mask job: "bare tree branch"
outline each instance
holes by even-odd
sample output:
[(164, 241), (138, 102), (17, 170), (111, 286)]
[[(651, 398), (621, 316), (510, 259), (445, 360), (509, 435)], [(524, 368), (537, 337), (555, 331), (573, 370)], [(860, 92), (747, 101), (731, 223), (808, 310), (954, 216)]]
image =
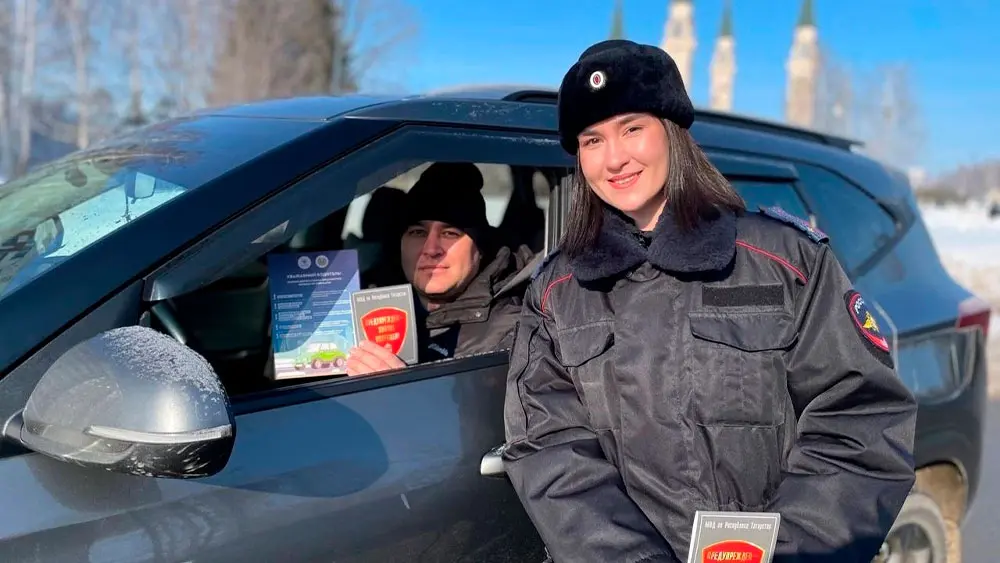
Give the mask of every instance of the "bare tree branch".
[(855, 104), (854, 79), (849, 69), (834, 58), (824, 49), (820, 49), (820, 72), (818, 77), (815, 115), (815, 128), (820, 131), (836, 135), (847, 136), (853, 135), (855, 130), (856, 111)]
[(60, 3), (61, 15), (65, 20), (69, 33), (75, 77), (75, 87), (77, 118), (77, 130), (76, 143), (79, 148), (86, 148), (90, 143), (91, 97), (90, 86), (90, 66), (93, 41), (91, 30), (91, 20), (94, 7), (89, 0), (62, 0)]
[(12, 114), (18, 121), (18, 138), (17, 159), (15, 167), (15, 174), (20, 176), (27, 168), (31, 157), (32, 141), (32, 114), (30, 101), (34, 91), (36, 62), (37, 36), (37, 18), (38, 6), (36, 0), (18, 0), (16, 14), (17, 39), (19, 55), (19, 88), (15, 110)]
[(333, 8), (328, 0), (286, 0), (280, 3), (257, 0), (237, 0), (233, 9), (223, 23), (225, 39), (218, 52), (213, 70), (213, 80), (210, 104), (214, 105), (269, 98), (329, 92), (336, 39), (333, 26)]
[(921, 111), (914, 93), (908, 67), (903, 64), (884, 64), (863, 74), (854, 72), (834, 59), (829, 52), (823, 52), (817, 95), (816, 128), (825, 132), (858, 138), (865, 143), (864, 151), (874, 158), (901, 169), (906, 170), (919, 165), (926, 137)]
[(926, 137), (922, 115), (914, 95), (908, 65), (885, 65), (875, 69), (867, 84), (866, 98), (869, 104), (867, 108), (868, 118), (864, 120), (869, 125), (868, 150), (873, 156), (903, 169), (918, 165), (923, 150)]
[[(380, 81), (375, 72), (389, 66), (393, 56), (411, 57), (415, 51), (406, 48), (407, 44), (416, 38), (419, 32), (418, 19), (411, 7), (402, 0), (332, 0), (340, 13), (341, 25), (339, 29), (343, 38), (343, 43), (349, 50), (350, 70), (355, 83)], [(399, 72), (409, 61), (401, 61), (394, 69), (398, 77)]]
[(0, 176), (9, 176), (13, 173), (15, 160), (13, 136), (13, 105), (15, 96), (13, 92), (13, 87), (16, 81), (14, 46), (14, 23), (10, 15), (14, 13), (13, 6), (13, 0), (0, 0)]
[(417, 33), (417, 18), (405, 0), (0, 0), (0, 172), (14, 177), (24, 172), (42, 154), (50, 155), (61, 150), (64, 143), (81, 148), (90, 147), (121, 126), (137, 126), (151, 119), (214, 105), (269, 98), (354, 91), (363, 83), (368, 89), (381, 78), (400, 81), (398, 61), (414, 53), (405, 46)]

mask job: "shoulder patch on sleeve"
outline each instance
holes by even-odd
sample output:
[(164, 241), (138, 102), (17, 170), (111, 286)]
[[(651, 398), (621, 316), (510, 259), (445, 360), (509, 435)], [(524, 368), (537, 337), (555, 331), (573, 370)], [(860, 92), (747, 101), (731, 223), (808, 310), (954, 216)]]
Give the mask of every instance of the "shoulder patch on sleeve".
[(844, 296), (846, 306), (852, 321), (867, 350), (881, 362), (891, 368), (893, 367), (889, 344), (886, 338), (882, 333), (874, 316), (860, 293), (853, 289), (847, 291)]
[(532, 273), (531, 278), (533, 280), (543, 271), (546, 265), (550, 263), (553, 258), (559, 253), (559, 249), (557, 248), (549, 252), (542, 260), (540, 260), (537, 264)]
[(763, 215), (767, 216), (793, 226), (806, 233), (810, 238), (816, 242), (825, 242), (830, 239), (824, 232), (814, 227), (805, 219), (792, 215), (777, 205), (768, 207), (761, 205), (760, 210)]

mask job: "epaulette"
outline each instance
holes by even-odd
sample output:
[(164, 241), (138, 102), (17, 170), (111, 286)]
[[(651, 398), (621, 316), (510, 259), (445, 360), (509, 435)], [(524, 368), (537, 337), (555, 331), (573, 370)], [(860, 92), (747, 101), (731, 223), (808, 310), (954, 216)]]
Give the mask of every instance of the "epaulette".
[(559, 252), (559, 248), (557, 247), (551, 251), (540, 260), (535, 267), (532, 273), (531, 278), (533, 280), (541, 273), (544, 268)]
[(812, 226), (810, 222), (802, 218), (793, 215), (776, 205), (768, 207), (761, 205), (760, 210), (763, 215), (793, 226), (804, 232), (813, 240), (818, 243), (826, 242), (830, 239), (824, 232)]

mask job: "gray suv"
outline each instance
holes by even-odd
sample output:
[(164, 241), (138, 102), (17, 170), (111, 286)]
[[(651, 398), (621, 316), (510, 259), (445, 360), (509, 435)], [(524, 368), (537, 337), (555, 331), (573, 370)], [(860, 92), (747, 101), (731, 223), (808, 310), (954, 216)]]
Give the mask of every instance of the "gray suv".
[[(0, 458), (0, 494), (7, 508), (0, 519), (0, 561), (418, 561), (535, 562), (544, 559), (544, 550), (504, 475), (494, 449), (503, 442), (502, 404), (508, 362), (507, 351), (413, 366), (369, 377), (276, 377), (267, 258), (278, 253), (355, 249), (362, 281), (393, 255), (379, 229), (382, 210), (367, 207), (370, 192), (382, 186), (406, 191), (424, 165), (438, 161), (473, 161), (483, 170), (491, 223), (507, 244), (530, 246), (540, 260), (557, 242), (566, 210), (565, 187), (573, 163), (556, 142), (555, 91), (492, 87), (406, 98), (311, 98), (263, 102), (215, 110), (147, 127), (42, 166), (0, 188), (0, 420), (5, 420)], [(889, 330), (900, 375), (920, 399), (916, 459), (921, 474), (916, 488), (882, 554), (925, 554), (957, 562), (961, 523), (979, 484), (985, 390), (984, 342), (990, 309), (951, 279), (941, 267), (904, 177), (856, 153), (850, 141), (731, 115), (700, 112), (691, 132), (750, 205), (778, 205), (815, 223), (831, 236), (831, 245), (858, 287), (871, 299)]]

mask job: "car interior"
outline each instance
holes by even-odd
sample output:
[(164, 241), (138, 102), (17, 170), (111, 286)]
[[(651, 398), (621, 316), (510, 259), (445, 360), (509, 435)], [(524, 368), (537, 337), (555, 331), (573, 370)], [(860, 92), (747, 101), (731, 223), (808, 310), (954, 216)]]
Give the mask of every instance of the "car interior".
[[(407, 192), (430, 162), (425, 162), (397, 176), (376, 191), (358, 196), (350, 204), (291, 236), (287, 241), (233, 273), (189, 293), (155, 304), (152, 326), (170, 334), (183, 334), (186, 344), (204, 356), (213, 366), (230, 396), (330, 378), (274, 379), (271, 331), (271, 310), (267, 258), (269, 254), (326, 251), (354, 248), (358, 253), (362, 287), (371, 287), (377, 276), (369, 274), (398, 257), (377, 244), (400, 206), (392, 191)], [(486, 199), (488, 220), (508, 246), (528, 245), (539, 257), (547, 250), (548, 210), (553, 187), (557, 187), (566, 170), (477, 163), (484, 177), (483, 195)]]

